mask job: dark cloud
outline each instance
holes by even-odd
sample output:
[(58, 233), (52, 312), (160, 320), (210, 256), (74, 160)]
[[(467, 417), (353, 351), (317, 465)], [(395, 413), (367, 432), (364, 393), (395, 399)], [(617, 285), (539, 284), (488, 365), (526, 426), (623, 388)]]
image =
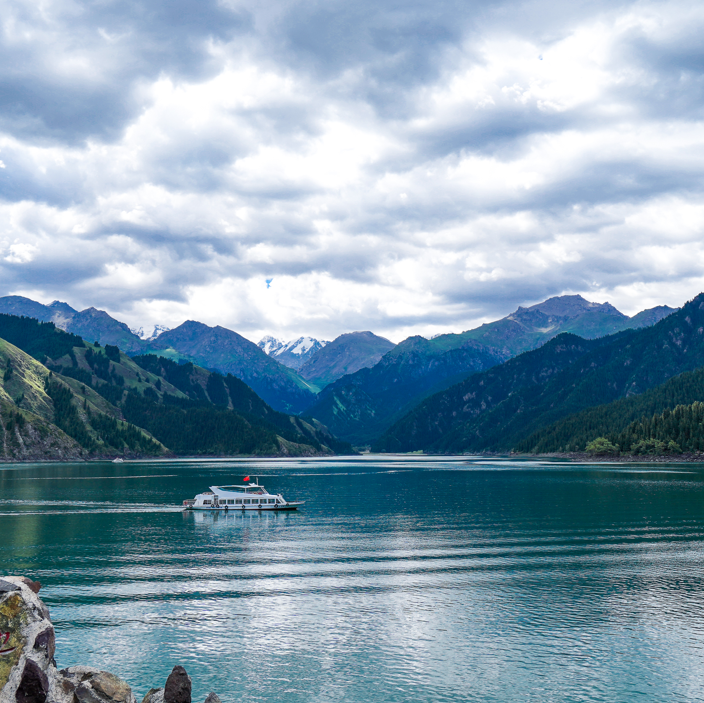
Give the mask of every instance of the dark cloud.
[(5, 21), (8, 28), (0, 45), (0, 61), (4, 68), (0, 80), (0, 129), (15, 136), (34, 141), (58, 141), (76, 145), (89, 137), (109, 141), (119, 138), (127, 123), (143, 109), (144, 103), (138, 92), (145, 83), (165, 74), (184, 80), (201, 80), (220, 69), (207, 48), (210, 41), (227, 42), (250, 27), (251, 19), (246, 13), (230, 11), (214, 0), (195, 3), (184, 0), (145, 0), (138, 2), (92, 2), (77, 6), (68, 2), (53, 2), (45, 9), (25, 3), (5, 3)]

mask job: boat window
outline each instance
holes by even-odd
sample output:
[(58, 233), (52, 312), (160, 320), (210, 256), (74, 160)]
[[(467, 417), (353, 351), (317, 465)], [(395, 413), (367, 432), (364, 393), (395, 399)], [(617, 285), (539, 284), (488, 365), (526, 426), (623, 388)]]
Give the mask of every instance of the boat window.
[(203, 503), (205, 505), (210, 505), (211, 503), (211, 501), (209, 500), (204, 500)]
[(251, 502), (251, 500), (249, 499), (244, 499), (243, 502), (245, 504), (250, 504)]
[(271, 504), (275, 503), (275, 499), (268, 499), (268, 503)]
[(242, 504), (242, 499), (236, 499), (235, 502), (235, 504)]
[(227, 503), (231, 505), (234, 504), (234, 499), (229, 499), (228, 498)]

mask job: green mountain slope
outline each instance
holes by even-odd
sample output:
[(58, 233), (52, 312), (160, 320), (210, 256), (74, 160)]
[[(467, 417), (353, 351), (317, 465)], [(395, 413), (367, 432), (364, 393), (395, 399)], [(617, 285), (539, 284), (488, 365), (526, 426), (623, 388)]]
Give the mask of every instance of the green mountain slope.
[(372, 367), (389, 351), (395, 346), (392, 342), (369, 331), (348, 333), (341, 335), (331, 342), (317, 351), (299, 370), (300, 375), (318, 387), (322, 388), (346, 374), (351, 374), (361, 369)]
[[(323, 390), (314, 404), (306, 410), (306, 415), (319, 419), (338, 436), (356, 444), (365, 444), (375, 440), (414, 407), (433, 394), (448, 388), (472, 374), (490, 368), (527, 350), (532, 350), (567, 330), (590, 340), (625, 328), (645, 326), (672, 313), (672, 309), (662, 306), (629, 318), (608, 304), (591, 303), (580, 296), (560, 296), (528, 308), (521, 308), (505, 318), (459, 334), (440, 335), (430, 341), (416, 336), (403, 341), (381, 359), (373, 368), (343, 377)], [(405, 438), (400, 445), (407, 446)]]
[[(513, 450), (524, 453), (583, 452), (589, 443), (599, 437), (608, 437), (611, 441), (615, 439), (622, 449), (628, 450), (634, 442), (626, 443), (619, 436), (633, 423), (641, 423), (654, 416), (661, 416), (679, 406), (690, 406), (696, 402), (704, 400), (704, 369), (683, 373), (658, 386), (638, 395), (620, 399), (608, 404), (597, 406), (569, 416), (534, 433), (516, 445)], [(682, 448), (692, 448), (687, 441)]]
[[(14, 354), (5, 359), (2, 404), (14, 433), (28, 424), (50, 431), (64, 443), (64, 454), (74, 456), (154, 455), (170, 451), (178, 454), (314, 455), (351, 450), (322, 427), (275, 411), (237, 378), (221, 375), (190, 364), (181, 365), (153, 356), (131, 358), (112, 345), (101, 347), (59, 330), (51, 323), (42, 323), (32, 319), (0, 315), (0, 337), (6, 333), (43, 360), (44, 364), (2, 339), (2, 345)], [(41, 445), (36, 443), (35, 459), (42, 455)], [(55, 451), (44, 458), (61, 458)]]
[[(683, 371), (695, 369), (704, 363), (704, 295), (700, 295), (681, 309), (662, 320), (653, 327), (623, 332), (609, 337), (590, 341), (567, 337), (568, 346), (583, 350), (563, 369), (555, 369), (552, 358), (555, 343), (561, 344), (565, 338), (560, 337), (540, 349), (512, 360), (492, 371), (471, 378), (441, 394), (431, 397), (388, 431), (375, 446), (379, 450), (404, 451), (423, 449), (437, 451), (507, 451), (540, 429), (570, 414), (620, 398), (641, 393), (662, 383)], [(481, 386), (489, 382), (488, 373), (494, 373), (502, 392), (489, 397)], [(513, 377), (517, 364), (527, 364), (534, 369), (528, 382), (519, 374)], [(537, 382), (542, 373), (544, 380)]]
[(205, 368), (231, 374), (243, 380), (273, 407), (280, 411), (298, 413), (314, 401), (318, 388), (315, 384), (305, 380), (296, 372), (268, 356), (256, 345), (235, 332), (219, 326), (212, 328), (198, 322), (189, 321), (149, 342), (132, 333), (127, 325), (113, 318), (104, 311), (90, 308), (79, 312), (64, 303), (56, 301), (50, 305), (44, 305), (20, 296), (0, 297), (0, 313), (29, 317), (54, 324), (65, 331), (78, 335), (88, 342), (98, 341), (102, 346), (110, 344), (131, 355), (155, 353), (177, 361), (191, 361)]
[(152, 353), (191, 360), (201, 366), (240, 378), (271, 406), (277, 410), (296, 413), (308, 406), (314, 399), (318, 388), (300, 377), (296, 372), (268, 356), (256, 345), (235, 332), (219, 326), (212, 328), (196, 321), (188, 321), (174, 329), (163, 333), (148, 347)]
[(480, 371), (501, 362), (503, 358), (494, 351), (470, 341), (459, 349), (452, 349), (440, 355), (436, 355), (434, 343), (421, 337), (413, 337), (405, 341), (387, 354), (371, 369), (364, 369), (340, 379), (323, 390), (314, 405), (305, 412), (305, 416), (315, 418), (331, 429), (338, 437), (357, 445), (365, 444), (378, 436), (424, 397), (457, 381), (473, 371)]

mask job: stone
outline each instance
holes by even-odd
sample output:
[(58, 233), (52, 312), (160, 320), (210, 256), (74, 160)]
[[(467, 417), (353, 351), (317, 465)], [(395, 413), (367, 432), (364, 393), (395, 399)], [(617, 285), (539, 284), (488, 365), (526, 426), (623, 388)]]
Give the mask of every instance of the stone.
[(90, 667), (76, 666), (61, 670), (58, 674), (62, 680), (62, 690), (67, 693), (71, 693), (79, 703), (136, 703), (135, 698), (129, 685), (114, 674)]
[(49, 680), (46, 674), (42, 671), (37, 663), (30, 659), (26, 659), (23, 673), (15, 694), (16, 703), (45, 703), (49, 692)]
[(164, 688), (151, 688), (144, 697), (142, 703), (163, 703), (164, 697)]
[(48, 627), (35, 637), (34, 645), (34, 649), (43, 650), (47, 659), (54, 661), (53, 660), (55, 652), (55, 633), (53, 627)]
[(191, 680), (183, 666), (177, 665), (173, 669), (166, 682), (164, 689), (164, 703), (191, 703), (191, 695), (192, 687)]
[(221, 703), (221, 701), (219, 697), (214, 692), (210, 692), (206, 698), (204, 703)]
[(23, 583), (28, 586), (33, 593), (38, 594), (41, 588), (41, 583), (36, 581), (32, 581), (32, 580), (26, 577), (20, 577)]
[(46, 607), (22, 577), (8, 576), (0, 579), (0, 703), (44, 703), (48, 701), (61, 703), (62, 691), (56, 689), (56, 670), (53, 664), (54, 646), (54, 631)]

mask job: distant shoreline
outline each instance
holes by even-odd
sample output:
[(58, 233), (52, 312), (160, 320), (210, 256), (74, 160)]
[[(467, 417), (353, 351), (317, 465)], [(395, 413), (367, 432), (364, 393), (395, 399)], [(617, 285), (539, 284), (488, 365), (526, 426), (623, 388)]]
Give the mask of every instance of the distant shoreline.
[(625, 463), (704, 463), (704, 453), (694, 453), (688, 452), (676, 455), (594, 455), (583, 453), (559, 453), (507, 455), (513, 458), (529, 458), (544, 459), (548, 458), (567, 459), (583, 462), (596, 463), (616, 462)]

